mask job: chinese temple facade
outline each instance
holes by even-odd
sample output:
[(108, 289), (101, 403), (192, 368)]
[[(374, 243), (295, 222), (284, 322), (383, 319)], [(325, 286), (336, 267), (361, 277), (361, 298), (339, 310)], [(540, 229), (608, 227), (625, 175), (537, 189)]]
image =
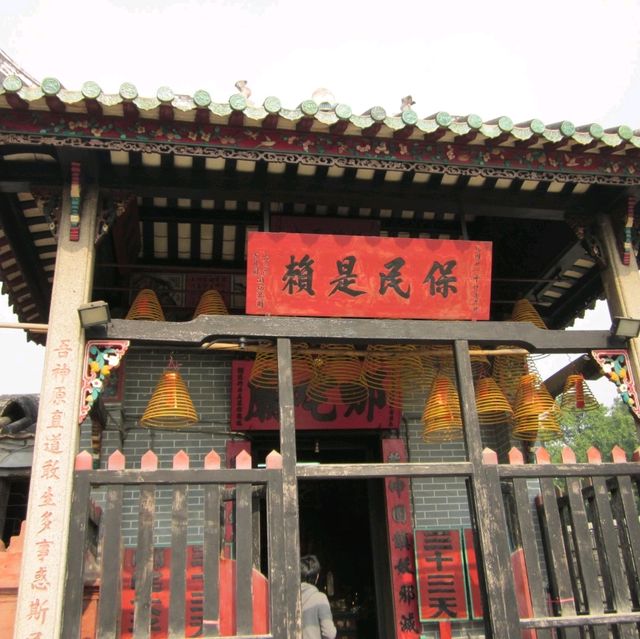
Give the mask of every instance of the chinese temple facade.
[[(322, 563), (321, 588), (328, 595), (340, 639), (640, 637), (640, 526), (638, 518), (640, 459), (617, 448), (578, 459), (568, 447), (553, 459), (545, 442), (562, 440), (564, 419), (593, 407), (587, 379), (606, 374), (636, 420), (640, 415), (634, 380), (640, 379), (638, 334), (622, 330), (640, 316), (636, 210), (640, 178), (640, 134), (627, 127), (491, 120), (440, 112), (421, 118), (406, 99), (397, 115), (375, 106), (360, 116), (328, 95), (286, 109), (275, 96), (255, 104), (244, 82), (227, 102), (215, 102), (206, 91), (177, 96), (167, 87), (144, 99), (130, 83), (111, 96), (92, 81), (69, 91), (51, 77), (31, 86), (10, 74), (0, 88), (0, 278), (19, 321), (31, 340), (46, 346), (26, 524), (4, 554), (21, 563), (13, 589), (0, 582), (17, 638), (301, 637), (299, 556), (314, 553)], [(617, 330), (565, 330), (599, 299), (606, 299)], [(567, 353), (576, 361), (545, 381), (538, 370), (539, 357)]]

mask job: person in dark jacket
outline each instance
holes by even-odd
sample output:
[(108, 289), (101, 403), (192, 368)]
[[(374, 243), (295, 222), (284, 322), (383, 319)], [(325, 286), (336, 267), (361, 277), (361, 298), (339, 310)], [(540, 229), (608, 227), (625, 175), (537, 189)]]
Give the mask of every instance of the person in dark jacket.
[(333, 621), (331, 610), (327, 596), (316, 588), (320, 571), (320, 563), (315, 555), (306, 555), (301, 558), (301, 583), (302, 621), (302, 639), (335, 639), (337, 631)]

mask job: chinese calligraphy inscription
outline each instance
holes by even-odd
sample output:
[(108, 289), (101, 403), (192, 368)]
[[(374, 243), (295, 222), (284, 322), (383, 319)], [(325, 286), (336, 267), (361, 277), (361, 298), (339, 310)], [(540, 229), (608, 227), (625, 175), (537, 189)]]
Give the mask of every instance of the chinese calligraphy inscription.
[(249, 261), (247, 277), (247, 314), (370, 317), (477, 320), (488, 319), (490, 295), (491, 243), (460, 240), (442, 240), (291, 233), (256, 233), (249, 234)]

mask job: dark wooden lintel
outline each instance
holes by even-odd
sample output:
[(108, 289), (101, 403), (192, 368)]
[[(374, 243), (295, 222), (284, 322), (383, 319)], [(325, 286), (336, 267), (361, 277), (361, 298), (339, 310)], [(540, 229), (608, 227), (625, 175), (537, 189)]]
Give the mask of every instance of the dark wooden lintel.
[(487, 346), (516, 345), (526, 347), (535, 352), (564, 353), (579, 353), (593, 350), (619, 347), (611, 337), (609, 331), (561, 331), (538, 329), (532, 324), (521, 322), (498, 322), (362, 319), (291, 317), (259, 317), (239, 316), (201, 316), (189, 322), (165, 322), (122, 320), (114, 319), (107, 329), (107, 339), (129, 339), (140, 342), (193, 345), (219, 338), (223, 341), (240, 337), (264, 339), (273, 339), (285, 337), (323, 341), (369, 342), (396, 343), (404, 342), (421, 343), (446, 343), (462, 339)]

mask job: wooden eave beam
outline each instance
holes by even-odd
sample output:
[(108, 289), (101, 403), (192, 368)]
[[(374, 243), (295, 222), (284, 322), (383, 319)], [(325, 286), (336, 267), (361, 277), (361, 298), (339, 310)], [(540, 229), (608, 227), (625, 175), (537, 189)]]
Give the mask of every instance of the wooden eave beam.
[(588, 200), (580, 196), (498, 191), (491, 189), (469, 189), (462, 193), (454, 187), (433, 186), (417, 184), (399, 186), (392, 183), (384, 183), (373, 189), (370, 182), (355, 180), (355, 172), (346, 171), (343, 179), (329, 179), (319, 182), (313, 177), (296, 175), (293, 180), (287, 175), (265, 175), (263, 184), (250, 174), (242, 175), (237, 174), (230, 178), (215, 174), (197, 175), (181, 169), (167, 171), (145, 168), (112, 167), (104, 170), (100, 180), (103, 190), (121, 191), (123, 185), (140, 197), (155, 197), (205, 199), (218, 198), (263, 201), (266, 190), (270, 201), (379, 208), (394, 208), (401, 200), (405, 209), (421, 210), (425, 208), (425, 197), (428, 197), (429, 209), (438, 212), (455, 212), (461, 209), (479, 215), (502, 217), (561, 220), (566, 210), (572, 207), (585, 207)]
[(16, 261), (20, 264), (21, 270), (28, 284), (29, 291), (41, 317), (47, 319), (51, 292), (46, 273), (43, 269), (39, 254), (32, 242), (31, 235), (17, 198), (13, 195), (0, 194), (0, 220), (4, 232), (11, 244)]
[[(206, 341), (243, 337), (263, 339), (287, 338), (320, 341), (344, 341), (350, 343), (365, 343), (375, 341), (385, 343), (449, 343), (460, 339), (484, 346), (517, 345), (536, 352), (563, 353), (580, 353), (595, 349), (613, 348), (616, 343), (608, 331), (559, 331), (540, 329), (529, 323), (517, 322), (499, 322), (406, 320), (287, 317), (218, 316), (201, 316), (189, 322), (166, 322), (123, 320), (114, 319), (106, 328), (106, 339), (129, 339), (136, 342), (175, 345), (199, 345)], [(438, 336), (431, 340), (425, 340), (425, 336)]]
[(217, 209), (179, 209), (167, 207), (140, 206), (137, 211), (141, 222), (175, 222), (197, 224), (211, 223), (216, 224), (262, 224), (262, 211), (253, 212), (245, 211)]

